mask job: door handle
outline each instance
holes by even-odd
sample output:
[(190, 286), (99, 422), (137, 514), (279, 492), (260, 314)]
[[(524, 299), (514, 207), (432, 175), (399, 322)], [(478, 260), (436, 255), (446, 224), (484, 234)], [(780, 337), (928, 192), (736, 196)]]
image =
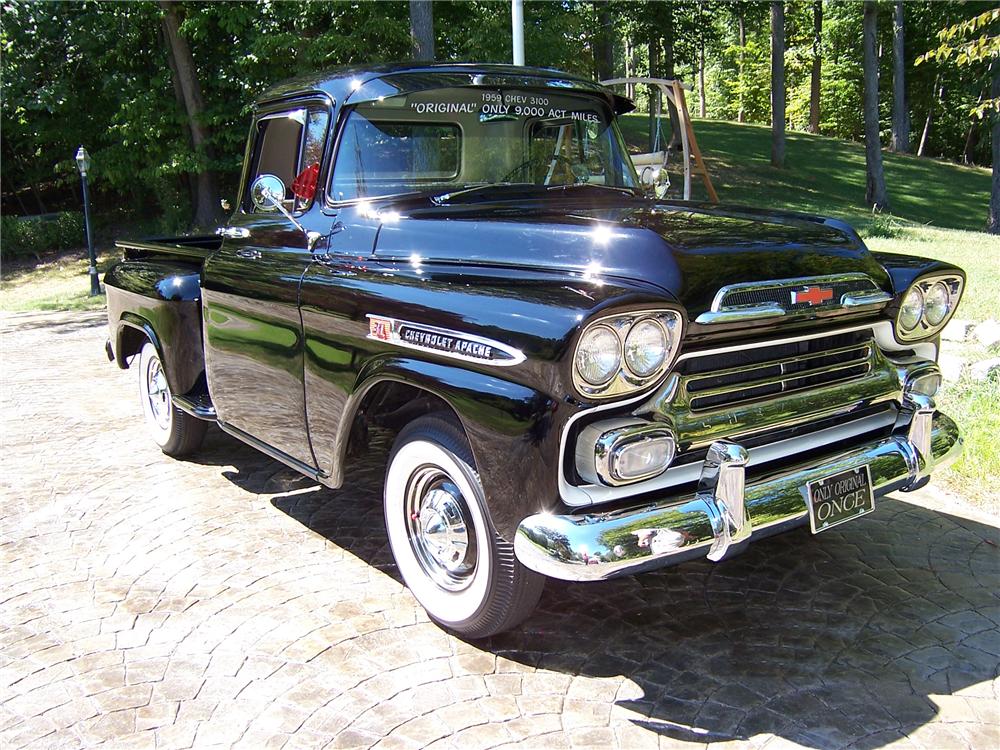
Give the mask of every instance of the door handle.
[(229, 239), (245, 239), (250, 237), (250, 231), (243, 227), (221, 227), (216, 230), (216, 234)]
[(239, 257), (247, 259), (256, 260), (261, 258), (261, 252), (258, 250), (250, 248), (242, 248), (237, 250), (235, 254)]

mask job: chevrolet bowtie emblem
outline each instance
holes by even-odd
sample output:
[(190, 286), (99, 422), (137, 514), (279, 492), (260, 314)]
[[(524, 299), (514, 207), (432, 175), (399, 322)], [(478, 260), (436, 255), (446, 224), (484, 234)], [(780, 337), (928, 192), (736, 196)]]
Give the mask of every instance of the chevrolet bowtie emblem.
[(808, 304), (812, 306), (821, 304), (832, 299), (834, 291), (830, 288), (816, 287), (807, 287), (800, 291), (791, 291), (791, 300), (792, 304)]

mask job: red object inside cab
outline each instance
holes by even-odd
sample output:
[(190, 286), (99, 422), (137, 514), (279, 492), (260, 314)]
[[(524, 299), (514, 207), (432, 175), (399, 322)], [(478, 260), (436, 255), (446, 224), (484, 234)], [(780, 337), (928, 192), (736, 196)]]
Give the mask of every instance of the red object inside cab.
[(313, 163), (301, 171), (295, 178), (292, 183), (292, 193), (299, 199), (305, 201), (311, 201), (314, 197), (317, 185), (319, 172), (319, 163)]

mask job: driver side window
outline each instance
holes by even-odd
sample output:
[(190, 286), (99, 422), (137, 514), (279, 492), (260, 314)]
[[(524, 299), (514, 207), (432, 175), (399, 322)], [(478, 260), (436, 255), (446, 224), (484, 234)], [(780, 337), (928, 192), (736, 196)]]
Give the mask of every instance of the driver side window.
[(325, 140), (329, 113), (324, 109), (298, 109), (266, 115), (257, 121), (255, 137), (255, 154), (247, 186), (248, 194), (245, 205), (249, 211), (256, 211), (248, 193), (256, 180), (263, 175), (272, 175), (278, 178), (284, 186), (283, 207), (290, 212), (300, 212), (308, 209), (315, 195)]

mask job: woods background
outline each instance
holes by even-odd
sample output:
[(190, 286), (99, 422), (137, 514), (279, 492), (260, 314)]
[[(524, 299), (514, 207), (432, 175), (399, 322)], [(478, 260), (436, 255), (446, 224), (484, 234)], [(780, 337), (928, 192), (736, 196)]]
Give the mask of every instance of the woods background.
[[(219, 197), (233, 197), (242, 160), (251, 103), (268, 84), (302, 73), (345, 64), (410, 59), (510, 62), (511, 57), (510, 2), (436, 0), (426, 2), (77, 2), (35, 3), (8, 1), (2, 5), (2, 209), (4, 216), (42, 214), (80, 208), (79, 179), (72, 156), (82, 142), (93, 156), (92, 185), (102, 224), (138, 226), (153, 233), (219, 221)], [(694, 116), (766, 124), (772, 121), (773, 92), (780, 99), (771, 161), (792, 173), (797, 166), (775, 152), (785, 129), (811, 131), (850, 140), (864, 140), (865, 55), (862, 42), (865, 13), (878, 14), (869, 74), (878, 78), (877, 131), (880, 144), (898, 151), (987, 166), (993, 162), (991, 84), (997, 77), (996, 16), (969, 23), (997, 6), (992, 2), (647, 2), (565, 0), (524, 3), (526, 64), (554, 67), (601, 79), (630, 74), (679, 77), (695, 86), (689, 101)], [(640, 109), (649, 109), (645, 90), (634, 92)], [(916, 64), (918, 57), (945, 44), (948, 49)], [(963, 56), (971, 41), (986, 44)]]

